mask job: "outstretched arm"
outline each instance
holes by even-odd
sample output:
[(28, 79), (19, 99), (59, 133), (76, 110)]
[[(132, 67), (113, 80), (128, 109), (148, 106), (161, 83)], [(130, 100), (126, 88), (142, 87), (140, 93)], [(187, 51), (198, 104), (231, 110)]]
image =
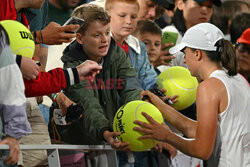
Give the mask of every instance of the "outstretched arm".
[(95, 78), (96, 74), (98, 74), (102, 68), (102, 66), (99, 66), (96, 62), (89, 60), (87, 60), (78, 66), (76, 68), (78, 72), (79, 78), (80, 81), (85, 80), (93, 80)]
[(83, 80), (93, 80), (95, 76), (99, 71), (102, 67), (100, 66), (95, 62), (88, 60), (87, 60), (75, 68), (70, 68), (64, 69), (58, 68), (51, 70), (48, 72), (40, 72), (36, 80), (28, 80), (24, 79), (25, 87), (25, 93), (26, 97), (30, 97), (46, 95), (59, 92), (67, 87), (78, 83)]
[[(219, 83), (209, 81), (210, 83), (203, 82), (198, 88), (196, 105), (197, 103), (197, 123), (193, 122), (184, 116), (179, 114), (175, 110), (171, 109), (167, 105), (159, 104), (159, 102), (154, 99), (150, 98), (151, 102), (157, 106), (167, 120), (180, 130), (184, 129), (185, 134), (189, 135), (189, 137), (195, 135), (190, 139), (179, 136), (172, 132), (166, 124), (160, 124), (153, 120), (150, 116), (143, 112), (143, 114), (151, 124), (144, 123), (146, 122), (135, 121), (136, 125), (137, 124), (141, 126), (133, 128), (146, 134), (139, 139), (150, 138), (166, 142), (170, 144), (179, 150), (186, 154), (203, 159), (208, 159), (211, 154), (213, 149), (216, 136), (217, 128), (218, 110), (219, 112), (220, 93), (216, 93), (214, 85), (218, 85)], [(192, 133), (190, 135), (188, 132), (188, 128), (184, 127), (187, 122), (188, 126)], [(180, 122), (180, 120), (183, 121), (185, 122)], [(148, 96), (152, 97), (151, 95)], [(192, 129), (190, 127), (194, 128)]]
[(161, 99), (160, 98), (149, 91), (144, 91), (141, 93), (141, 97), (146, 96), (148, 96), (149, 102), (150, 102), (156, 106), (161, 112), (164, 118), (176, 128), (189, 138), (193, 138), (195, 137), (197, 122), (188, 118), (180, 113), (170, 106), (163, 102), (166, 101), (168, 97), (166, 96)]
[(66, 33), (68, 30), (69, 32), (79, 28), (79, 25), (68, 25), (62, 26), (59, 24), (54, 22), (50, 22), (43, 30), (33, 32), (33, 35), (36, 43), (39, 44), (41, 43), (49, 45), (57, 45), (59, 44), (71, 42), (76, 36), (76, 34), (70, 33)]

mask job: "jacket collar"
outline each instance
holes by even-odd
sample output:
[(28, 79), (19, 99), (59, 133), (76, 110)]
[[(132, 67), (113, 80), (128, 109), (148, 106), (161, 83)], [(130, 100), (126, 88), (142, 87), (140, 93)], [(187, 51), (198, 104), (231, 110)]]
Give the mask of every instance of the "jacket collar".
[(63, 55), (67, 57), (71, 57), (76, 60), (80, 60), (84, 61), (88, 59), (85, 53), (83, 52), (82, 45), (80, 45), (75, 39), (71, 44), (67, 46), (63, 52)]
[(129, 35), (126, 40), (125, 40), (130, 47), (138, 54), (141, 54), (141, 51), (139, 41), (137, 38), (132, 35)]
[[(130, 47), (138, 54), (140, 54), (141, 51), (140, 48), (139, 40), (135, 37), (131, 35), (129, 35), (125, 40), (129, 47)], [(112, 33), (110, 33), (111, 37), (113, 37)]]

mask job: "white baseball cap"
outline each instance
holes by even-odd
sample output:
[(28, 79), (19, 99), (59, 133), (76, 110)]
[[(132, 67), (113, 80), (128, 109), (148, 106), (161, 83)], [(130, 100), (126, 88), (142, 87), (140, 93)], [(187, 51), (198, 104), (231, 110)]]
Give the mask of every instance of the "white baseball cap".
[(215, 51), (219, 48), (216, 46), (215, 47), (216, 42), (224, 38), (224, 36), (221, 30), (214, 25), (209, 23), (200, 23), (188, 29), (184, 35), (181, 41), (181, 43), (176, 45), (169, 50), (170, 54), (174, 54), (180, 51), (186, 47), (190, 47), (190, 48), (203, 50), (208, 51)]

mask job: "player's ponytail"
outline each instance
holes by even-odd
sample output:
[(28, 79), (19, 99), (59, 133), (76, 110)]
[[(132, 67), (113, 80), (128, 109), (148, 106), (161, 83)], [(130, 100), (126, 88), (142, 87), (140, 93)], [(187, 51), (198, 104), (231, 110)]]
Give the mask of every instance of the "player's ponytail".
[(212, 61), (217, 62), (221, 62), (222, 66), (229, 72), (227, 72), (229, 76), (233, 76), (237, 74), (237, 70), (236, 55), (235, 49), (231, 43), (227, 40), (223, 39), (220, 39), (220, 40), (216, 42), (215, 46), (217, 46), (217, 50), (215, 51), (206, 51), (207, 55), (210, 59)]

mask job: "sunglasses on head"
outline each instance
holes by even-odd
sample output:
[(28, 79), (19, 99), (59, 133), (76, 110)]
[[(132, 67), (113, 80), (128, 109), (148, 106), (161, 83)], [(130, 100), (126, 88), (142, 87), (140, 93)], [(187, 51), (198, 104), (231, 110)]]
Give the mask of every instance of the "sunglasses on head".
[(235, 48), (241, 53), (248, 52), (250, 55), (250, 45), (248, 44), (240, 43), (236, 43)]

